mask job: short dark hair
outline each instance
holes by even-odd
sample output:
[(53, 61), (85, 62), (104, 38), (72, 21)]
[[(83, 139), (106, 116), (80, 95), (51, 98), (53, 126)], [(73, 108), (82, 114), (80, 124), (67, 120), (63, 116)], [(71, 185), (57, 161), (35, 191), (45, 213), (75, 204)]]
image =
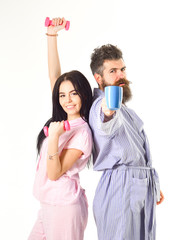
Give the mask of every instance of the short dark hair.
[(90, 65), (93, 75), (96, 73), (100, 74), (102, 77), (103, 71), (103, 64), (105, 60), (116, 60), (123, 59), (123, 55), (121, 50), (116, 46), (110, 45), (112, 44), (108, 44), (97, 48), (95, 48), (91, 56), (91, 61)]
[[(89, 119), (89, 113), (92, 103), (92, 92), (91, 87), (88, 81), (84, 75), (81, 72), (77, 71), (71, 71), (61, 75), (57, 80), (54, 86), (52, 96), (52, 104), (53, 102), (52, 117), (43, 125), (49, 127), (50, 123), (56, 121), (68, 120), (67, 119), (67, 115), (66, 113), (61, 106), (59, 102), (59, 90), (60, 86), (63, 81), (70, 81), (73, 85), (79, 96), (81, 100), (81, 104), (80, 115), (87, 123)], [(37, 140), (37, 148), (39, 154), (41, 149), (42, 143), (45, 138), (45, 136), (42, 128), (39, 134)]]

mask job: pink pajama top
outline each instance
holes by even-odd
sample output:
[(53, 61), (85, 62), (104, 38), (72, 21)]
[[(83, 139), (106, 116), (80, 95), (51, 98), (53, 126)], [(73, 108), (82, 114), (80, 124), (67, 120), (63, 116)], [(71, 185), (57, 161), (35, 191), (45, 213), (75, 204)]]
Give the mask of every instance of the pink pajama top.
[(82, 118), (80, 118), (73, 120), (69, 121), (70, 125), (70, 130), (61, 135), (59, 139), (59, 155), (63, 149), (69, 149), (74, 148), (82, 151), (83, 153), (79, 159), (75, 162), (71, 169), (70, 169), (57, 180), (55, 181), (50, 180), (47, 176), (47, 168), (46, 170), (47, 160), (48, 137), (44, 140), (42, 146), (40, 154), (38, 161), (35, 179), (33, 191), (34, 196), (42, 203), (45, 203), (55, 205), (57, 204), (62, 205), (71, 204), (76, 202), (82, 192), (81, 185), (80, 187), (79, 173), (86, 165), (92, 150), (92, 138), (91, 131), (88, 125)]

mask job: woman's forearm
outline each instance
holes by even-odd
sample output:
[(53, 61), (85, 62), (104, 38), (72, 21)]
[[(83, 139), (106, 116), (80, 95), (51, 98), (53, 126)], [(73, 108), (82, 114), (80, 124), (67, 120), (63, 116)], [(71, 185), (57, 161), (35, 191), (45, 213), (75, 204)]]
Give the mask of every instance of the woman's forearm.
[(52, 180), (57, 180), (57, 179), (61, 172), (61, 164), (58, 151), (58, 144), (59, 138), (49, 138), (48, 144), (48, 148), (47, 165), (47, 174), (49, 179)]
[(57, 45), (57, 36), (47, 36), (48, 40), (48, 66), (50, 82), (51, 86), (51, 87), (52, 92), (56, 81), (61, 74), (61, 70), (59, 57)]
[(66, 22), (65, 18), (55, 18), (53, 19), (52, 20), (52, 26), (50, 26), (47, 28), (47, 32), (48, 50), (48, 63), (49, 75), (51, 86), (51, 87), (52, 92), (56, 81), (61, 74), (61, 70), (59, 57), (57, 45), (57, 41), (58, 31), (59, 31), (65, 28), (66, 24)]

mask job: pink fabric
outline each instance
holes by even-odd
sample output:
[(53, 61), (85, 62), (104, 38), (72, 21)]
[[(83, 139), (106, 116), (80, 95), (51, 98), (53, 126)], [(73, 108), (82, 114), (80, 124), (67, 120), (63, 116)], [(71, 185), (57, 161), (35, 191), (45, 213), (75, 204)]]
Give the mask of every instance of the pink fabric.
[(92, 150), (92, 138), (90, 129), (88, 125), (82, 118), (79, 118), (68, 122), (70, 125), (70, 131), (65, 132), (59, 139), (59, 153), (61, 153), (63, 149), (68, 149), (73, 148), (81, 150), (84, 154), (77, 161), (69, 171), (68, 171), (56, 181), (52, 181), (47, 177), (46, 166), (47, 157), (48, 137), (44, 140), (41, 151), (40, 158), (39, 157), (37, 168), (35, 180), (33, 192), (35, 197), (42, 203), (45, 203), (54, 205), (58, 204), (59, 205), (66, 205), (75, 203), (79, 200), (79, 196), (81, 192), (79, 177), (79, 172), (85, 167)]
[(88, 212), (86, 200), (86, 199), (84, 194), (82, 190), (79, 200), (76, 204), (74, 204), (63, 206), (43, 204), (38, 216), (38, 218), (28, 239), (29, 240), (83, 240), (84, 235), (84, 231), (87, 224)]

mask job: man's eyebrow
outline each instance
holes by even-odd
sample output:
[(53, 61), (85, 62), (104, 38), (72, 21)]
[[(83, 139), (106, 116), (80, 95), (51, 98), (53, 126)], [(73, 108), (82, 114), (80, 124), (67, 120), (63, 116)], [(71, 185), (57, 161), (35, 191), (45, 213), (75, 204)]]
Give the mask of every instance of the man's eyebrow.
[(111, 67), (113, 68), (109, 69), (109, 71), (113, 70), (117, 70), (119, 68), (115, 68)]
[[(118, 68), (112, 68), (108, 71), (120, 69)], [(124, 67), (120, 68), (121, 70), (126, 68), (126, 66), (122, 66)]]

